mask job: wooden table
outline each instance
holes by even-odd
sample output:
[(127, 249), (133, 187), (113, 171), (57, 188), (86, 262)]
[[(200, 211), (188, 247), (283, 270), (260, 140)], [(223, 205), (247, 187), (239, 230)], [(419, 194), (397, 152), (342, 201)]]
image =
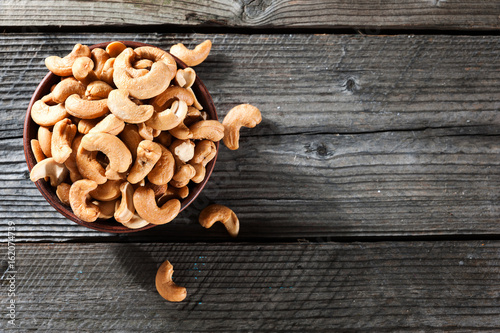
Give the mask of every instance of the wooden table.
[[(124, 1), (20, 0), (0, 2), (0, 17), (4, 31), (0, 38), (0, 152), (1, 308), (0, 331), (87, 332), (320, 332), (457, 331), (499, 332), (500, 328), (500, 141), (500, 1), (436, 0), (406, 2), (354, 0), (311, 1), (301, 0), (180, 1), (138, 0)], [(243, 130), (239, 151), (221, 148), (213, 176), (199, 198), (172, 223), (136, 234), (122, 235), (103, 234), (78, 225), (60, 216), (43, 198), (30, 180), (22, 149), (23, 120), (31, 94), (46, 72), (44, 57), (67, 54), (75, 43), (91, 44), (113, 40), (135, 40), (167, 48), (180, 41), (191, 48), (207, 38), (214, 43), (209, 59), (195, 69), (211, 92), (221, 119), (235, 104), (252, 103), (261, 109), (264, 121), (253, 130)], [(231, 207), (241, 219), (241, 235), (233, 241), (220, 224), (206, 231), (196, 222), (199, 211), (213, 201)], [(187, 300), (177, 304), (164, 301), (155, 291), (154, 278), (158, 266), (167, 259), (175, 265), (174, 281), (188, 289)], [(16, 330), (9, 322), (9, 305), (14, 302)], [(16, 257), (8, 256), (9, 237)], [(10, 258), (15, 272), (8, 271)]]

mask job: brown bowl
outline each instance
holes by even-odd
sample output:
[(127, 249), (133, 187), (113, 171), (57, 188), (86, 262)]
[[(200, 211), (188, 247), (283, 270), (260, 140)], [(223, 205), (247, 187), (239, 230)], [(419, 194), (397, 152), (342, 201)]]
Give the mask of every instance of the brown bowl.
[[(92, 229), (105, 232), (116, 233), (130, 233), (150, 229), (156, 225), (150, 224), (142, 228), (136, 229), (129, 229), (113, 219), (105, 220), (99, 220), (90, 223), (81, 220), (72, 212), (71, 208), (63, 204), (58, 198), (53, 187), (51, 187), (49, 183), (42, 179), (35, 183), (40, 192), (45, 198), (56, 210), (69, 219), (79, 224)], [(30, 171), (36, 163), (34, 155), (31, 149), (30, 141), (37, 138), (38, 125), (31, 119), (31, 109), (33, 104), (42, 97), (50, 92), (51, 86), (59, 82), (60, 78), (53, 73), (49, 72), (42, 80), (36, 89), (30, 101), (27, 111), (24, 125), (23, 138), (24, 151), (29, 171)], [(202, 81), (197, 76), (192, 88), (204, 110), (207, 112), (210, 119), (218, 120), (216, 110), (211, 96)], [(190, 193), (181, 203), (181, 211), (191, 204), (199, 194), (205, 186), (213, 170), (217, 156), (217, 153), (213, 160), (207, 164), (205, 180), (198, 184), (194, 184), (190, 183)], [(122, 41), (126, 46), (134, 48), (142, 46), (153, 46), (144, 43), (129, 41)], [(111, 42), (107, 42), (90, 46), (90, 49), (97, 48), (104, 48)], [(182, 61), (174, 57), (178, 67), (183, 69), (187, 67)], [(215, 143), (218, 153), (219, 147), (219, 142)]]

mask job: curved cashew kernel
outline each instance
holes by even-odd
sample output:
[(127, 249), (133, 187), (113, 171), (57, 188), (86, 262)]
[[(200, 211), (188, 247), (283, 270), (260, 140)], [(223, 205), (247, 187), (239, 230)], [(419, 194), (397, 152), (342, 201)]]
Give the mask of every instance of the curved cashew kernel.
[(94, 181), (98, 184), (104, 184), (108, 180), (105, 174), (105, 170), (97, 160), (97, 151), (89, 151), (83, 148), (84, 147), (80, 144), (77, 151), (76, 160), (76, 164), (79, 172), (83, 178), (89, 179)]
[(36, 139), (32, 139), (30, 142), (31, 148), (34, 155), (35, 159), (37, 163), (45, 159), (46, 158), (40, 145), (39, 141)]
[(239, 221), (235, 213), (229, 208), (225, 206), (217, 204), (213, 204), (203, 209), (199, 216), (199, 222), (202, 226), (206, 228), (210, 228), (215, 222), (219, 221), (224, 224), (231, 237), (236, 237), (239, 232)]
[(51, 150), (51, 145), (52, 133), (49, 128), (42, 126), (40, 126), (37, 133), (37, 137), (41, 148), (43, 152), (46, 157), (52, 157)]
[(110, 111), (116, 116), (124, 121), (128, 123), (135, 123), (135, 124), (144, 122), (149, 119), (150, 119), (153, 114), (154, 110), (153, 106), (149, 105), (138, 105), (129, 99), (129, 92), (125, 89), (117, 89), (110, 92), (108, 98), (108, 106)]
[(201, 164), (205, 166), (214, 158), (217, 152), (215, 144), (209, 140), (204, 140), (197, 142), (195, 148), (193, 157), (190, 162), (196, 164)]
[(113, 217), (114, 215), (116, 205), (118, 201), (119, 200), (105, 201), (101, 201), (93, 200), (92, 203), (96, 205), (99, 209), (100, 213), (98, 218), (101, 219), (109, 219)]
[(68, 173), (68, 169), (62, 164), (57, 163), (52, 157), (43, 160), (36, 164), (32, 169), (30, 173), (30, 177), (31, 181), (35, 182), (40, 179), (47, 177), (49, 177), (51, 186), (55, 187), (61, 183), (66, 177)]
[(67, 117), (68, 113), (67, 110), (63, 104), (59, 104), (50, 106), (41, 100), (37, 100), (33, 105), (31, 109), (31, 116), (34, 122), (41, 126), (52, 126), (59, 121)]
[(189, 129), (185, 124), (184, 122), (181, 122), (178, 126), (168, 131), (174, 137), (181, 140), (192, 139), (193, 135)]
[(184, 163), (185, 163), (189, 161), (193, 158), (195, 150), (195, 144), (193, 141), (189, 140), (182, 140), (176, 139), (178, 140), (173, 141), (171, 145), (169, 146), (169, 150), (171, 151), (175, 158), (177, 158)]
[(168, 184), (160, 185), (156, 185), (152, 183), (148, 183), (144, 185), (148, 188), (150, 188), (154, 191), (155, 197), (156, 201), (157, 200), (165, 194), (168, 190)]
[(161, 297), (168, 301), (173, 302), (179, 302), (184, 300), (187, 295), (187, 291), (185, 287), (182, 287), (175, 284), (172, 279), (173, 270), (173, 266), (169, 261), (165, 261), (159, 268), (156, 275), (155, 282), (156, 288)]
[(180, 87), (187, 88), (191, 87), (194, 83), (196, 79), (196, 74), (194, 70), (192, 68), (188, 67), (189, 68), (182, 69), (178, 69), (176, 75), (175, 80), (176, 82)]
[(191, 179), (187, 177), (185, 177), (185, 179), (180, 180), (182, 181), (178, 181), (173, 179), (169, 182), (169, 186), (170, 185), (176, 188), (181, 188), (186, 187), (189, 183)]
[(146, 121), (146, 125), (154, 129), (163, 130), (161, 131), (169, 130), (176, 127), (182, 122), (185, 117), (187, 113), (187, 104), (183, 101), (174, 101), (170, 108), (166, 110), (159, 112), (154, 112), (151, 118)]
[(114, 84), (113, 79), (115, 58), (111, 58), (106, 61), (100, 74), (100, 80), (112, 85)]
[(170, 72), (169, 80), (173, 79), (176, 73), (177, 68), (177, 64), (174, 58), (168, 53), (163, 50), (156, 47), (147, 46), (139, 47), (135, 49), (134, 48), (134, 52), (138, 58), (143, 59), (148, 59), (154, 62), (162, 62), (166, 64)]
[(201, 183), (205, 177), (206, 173), (206, 167), (201, 164), (189, 164), (192, 165), (195, 171), (195, 175), (190, 179), (195, 183)]
[(70, 205), (75, 215), (82, 220), (88, 222), (94, 222), (98, 218), (100, 214), (100, 210), (98, 206), (90, 202), (90, 197), (89, 192), (97, 188), (97, 183), (94, 181), (86, 179), (82, 179), (77, 181), (72, 184), (70, 190), (69, 195)]
[(192, 178), (196, 175), (196, 170), (192, 165), (183, 163), (181, 164), (177, 164), (176, 171), (174, 174), (173, 179), (171, 179), (181, 184), (185, 184), (187, 185)]
[(121, 196), (120, 187), (124, 180), (109, 180), (103, 184), (99, 184), (96, 189), (89, 193), (92, 198), (104, 202), (109, 201), (113, 201)]
[(139, 59), (133, 63), (133, 68), (138, 69), (145, 69), (150, 70), (153, 63), (154, 62), (148, 59)]
[(113, 114), (109, 114), (103, 119), (94, 126), (88, 133), (106, 133), (114, 135), (118, 135), (124, 128), (125, 126), (125, 122), (117, 117)]
[(91, 100), (100, 99), (104, 99), (108, 98), (109, 93), (113, 90), (113, 87), (112, 87), (107, 83), (103, 81), (93, 81), (88, 84), (86, 89), (85, 92), (85, 96), (86, 98)]
[(78, 134), (74, 137), (71, 147), (72, 151), (71, 153), (64, 163), (67, 168), (68, 168), (70, 176), (71, 181), (74, 182), (78, 180), (82, 179), (82, 177), (79, 171), (77, 166), (76, 159), (77, 154), (81, 141), (82, 135)]
[(133, 197), (134, 193), (134, 189), (131, 183), (125, 182), (120, 185), (120, 189), (122, 196), (121, 202), (118, 207), (115, 211), (114, 216), (115, 220), (121, 223), (127, 222), (131, 220), (135, 213)]
[(123, 51), (127, 48), (124, 44), (118, 41), (114, 41), (107, 45), (106, 49), (105, 50), (110, 56), (114, 58), (116, 57)]
[(124, 226), (130, 229), (138, 229), (143, 227), (149, 224), (150, 223), (143, 219), (139, 216), (140, 215), (134, 214), (132, 218), (129, 221), (125, 222), (121, 222)]
[(85, 84), (88, 84), (93, 81), (98, 80), (98, 75), (93, 71), (94, 63), (91, 58), (84, 57), (80, 57), (75, 60), (72, 66), (72, 72), (74, 77), (79, 81)]
[(157, 112), (163, 111), (168, 107), (172, 105), (172, 103), (175, 99), (183, 101), (189, 106), (193, 104), (195, 99), (193, 95), (186, 89), (181, 87), (175, 86), (171, 86), (163, 92), (151, 100), (151, 104)]
[(249, 104), (242, 104), (232, 108), (225, 117), (223, 121), (224, 131), (224, 137), (223, 142), (229, 149), (234, 150), (238, 149), (239, 147), (240, 128), (243, 126), (250, 128), (254, 127), (261, 122), (262, 118), (261, 114), (259, 109)]
[(137, 156), (137, 148), (139, 144), (143, 139), (140, 135), (138, 131), (138, 127), (136, 125), (130, 124), (126, 124), (125, 127), (119, 136), (120, 138), (125, 144), (131, 153), (133, 158), (133, 160), (135, 160)]
[(57, 186), (56, 193), (57, 196), (62, 203), (69, 206), (70, 205), (69, 194), (71, 186), (71, 185), (66, 183), (62, 183)]
[(212, 44), (210, 40), (206, 40), (195, 47), (194, 50), (189, 50), (181, 43), (171, 46), (170, 53), (172, 54), (184, 62), (187, 66), (192, 67), (198, 65), (204, 61), (208, 56), (211, 49)]
[(145, 140), (151, 140), (151, 142), (154, 138), (153, 133), (153, 131), (158, 131), (150, 127), (144, 123), (140, 123), (139, 125), (138, 123), (138, 131), (140, 136)]
[(156, 141), (165, 147), (171, 146), (170, 145), (172, 141), (172, 135), (168, 132), (164, 131), (160, 131), (160, 134), (155, 138), (155, 142)]
[(189, 188), (186, 186), (180, 188), (176, 188), (169, 185), (165, 193), (158, 198), (157, 199), (158, 206), (160, 206), (172, 199), (182, 199), (186, 198), (189, 194)]
[(105, 115), (109, 110), (107, 104), (107, 99), (95, 100), (86, 100), (82, 99), (79, 95), (73, 94), (66, 99), (65, 106), (68, 113), (76, 117), (83, 119), (91, 119), (98, 118)]
[(50, 97), (50, 100), (55, 103), (64, 103), (67, 97), (73, 94), (77, 94), (81, 96), (85, 93), (85, 85), (79, 81), (73, 78), (68, 78), (58, 83), (54, 88), (49, 95), (44, 97)]
[(193, 106), (199, 110), (203, 110), (203, 107), (199, 102), (194, 92), (191, 87), (185, 89), (190, 93), (194, 100), (193, 105)]
[(98, 117), (100, 118), (88, 119), (81, 119), (78, 123), (77, 128), (79, 133), (83, 134), (87, 134), (104, 118)]
[(72, 66), (75, 60), (80, 57), (86, 57), (90, 58), (91, 54), (90, 50), (87, 46), (80, 44), (76, 44), (71, 52), (63, 58), (55, 56), (51, 56), (45, 59), (45, 64), (48, 69), (55, 74), (59, 76), (68, 76), (72, 75)]
[(97, 76), (99, 79), (106, 62), (110, 57), (110, 56), (106, 51), (101, 48), (94, 48), (91, 52), (91, 58), (94, 64), (95, 64), (94, 68), (94, 72)]
[(67, 160), (70, 155), (72, 151), (71, 145), (77, 131), (76, 125), (72, 124), (70, 119), (66, 118), (54, 124), (53, 131), (51, 141), (51, 150), (52, 156), (57, 163), (63, 163)]
[(149, 173), (147, 177), (150, 182), (156, 185), (164, 185), (168, 183), (172, 179), (175, 169), (175, 160), (172, 154), (168, 149), (161, 145), (160, 145), (162, 152), (161, 156), (154, 167)]
[(132, 156), (126, 145), (116, 136), (106, 133), (89, 133), (82, 138), (81, 145), (83, 148), (89, 151), (101, 151), (109, 158), (109, 166), (111, 169), (120, 173), (127, 171), (132, 161)]
[(176, 199), (173, 199), (164, 204), (161, 208), (157, 206), (155, 199), (154, 190), (144, 187), (138, 187), (135, 191), (133, 197), (133, 204), (139, 216), (150, 223), (159, 225), (160, 224), (165, 224), (173, 220), (179, 213), (181, 206), (180, 201)]
[(162, 150), (160, 145), (149, 140), (143, 140), (139, 145), (137, 149), (137, 157), (134, 163), (127, 178), (130, 183), (135, 184), (145, 178), (153, 168), (158, 161), (162, 155)]
[(194, 123), (189, 128), (193, 135), (193, 139), (197, 140), (201, 140), (206, 139), (216, 142), (221, 140), (224, 136), (224, 126), (216, 120), (205, 120)]
[(138, 77), (134, 77), (128, 72), (132, 69), (131, 61), (135, 56), (134, 49), (128, 48), (117, 56), (114, 65), (113, 81), (118, 89), (127, 89), (131, 96), (140, 99), (147, 99), (156, 96), (168, 88), (170, 81), (169, 77), (173, 76), (172, 75), (168, 66), (165, 62), (161, 61), (155, 62), (152, 66), (151, 70), (145, 75)]

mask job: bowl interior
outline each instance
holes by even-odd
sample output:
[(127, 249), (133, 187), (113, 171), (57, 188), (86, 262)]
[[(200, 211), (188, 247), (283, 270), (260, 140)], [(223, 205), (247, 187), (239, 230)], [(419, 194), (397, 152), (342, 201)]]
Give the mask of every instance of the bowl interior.
[[(73, 221), (79, 224), (95, 230), (113, 233), (129, 233), (149, 229), (156, 225), (150, 224), (140, 229), (130, 229), (124, 226), (113, 219), (105, 220), (98, 220), (91, 223), (80, 220), (72, 211), (70, 207), (63, 204), (58, 198), (54, 190), (49, 183), (42, 179), (36, 182), (37, 187), (41, 193), (50, 204), (63, 215)], [(33, 104), (42, 97), (50, 92), (51, 86), (59, 82), (61, 78), (50, 72), (41, 80), (30, 101), (27, 111), (24, 125), (23, 142), (25, 155), (29, 172), (37, 162), (31, 149), (31, 145), (30, 141), (37, 138), (38, 125), (31, 118), (31, 109)], [(206, 87), (198, 77), (192, 87), (198, 100), (203, 107), (203, 110), (207, 112), (210, 119), (218, 120), (216, 110), (211, 97)], [(190, 193), (181, 203), (181, 211), (185, 209), (199, 194), (202, 190), (210, 177), (214, 167), (217, 156), (217, 154), (212, 161), (207, 164), (205, 178), (200, 184), (189, 183)], [(145, 43), (127, 41), (122, 41), (126, 46), (134, 48), (142, 46), (153, 46)], [(105, 48), (110, 42), (91, 45), (89, 49), (98, 48)], [(174, 57), (177, 62), (178, 69), (188, 67), (180, 60)], [(218, 152), (220, 143), (216, 142), (217, 153)]]

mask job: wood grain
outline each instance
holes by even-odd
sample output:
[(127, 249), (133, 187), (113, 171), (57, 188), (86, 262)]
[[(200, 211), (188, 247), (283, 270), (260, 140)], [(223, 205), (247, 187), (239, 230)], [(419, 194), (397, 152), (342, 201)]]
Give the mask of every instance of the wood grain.
[(149, 26), (179, 26), (265, 28), (348, 28), (360, 30), (369, 33), (377, 33), (382, 29), (457, 29), (470, 30), (499, 29), (500, 2), (487, 0), (474, 1), (470, 0), (451, 1), (441, 0), (417, 1), (393, 1), (345, 0), (323, 1), (301, 0), (297, 1), (285, 0), (247, 0), (239, 1), (229, 0), (207, 1), (133, 0), (124, 2), (119, 0), (97, 1), (71, 0), (58, 1), (52, 0), (7, 0), (0, 3), (0, 20), (3, 26), (22, 27), (26, 32), (38, 31), (33, 27), (116, 26), (128, 26), (132, 25)]
[[(496, 241), (470, 241), (466, 242), (412, 242), (289, 244), (272, 245), (260, 244), (55, 244), (17, 244), (16, 249), (16, 303), (18, 330), (25, 332), (37, 331), (122, 332), (271, 332), (350, 331), (385, 332), (394, 331), (417, 332), (462, 332), (467, 331), (492, 332), (498, 329), (500, 313), (498, 293), (500, 277), (500, 243)], [(174, 281), (188, 289), (187, 300), (177, 304), (164, 301), (155, 290), (154, 279), (158, 266), (167, 259), (174, 265)], [(0, 320), (0, 329), (7, 332), (7, 320)], [(10, 298), (2, 297), (0, 303), (5, 309)], [(4, 274), (1, 285), (6, 284), (8, 275)]]
[(149, 239), (194, 240), (229, 239), (221, 225), (206, 231), (197, 224), (199, 210), (212, 202), (227, 204), (237, 213), (242, 223), (240, 239), (267, 238), (303, 238), (328, 239), (332, 237), (438, 235), (498, 235), (500, 175), (497, 171), (500, 161), (498, 136), (500, 120), (498, 97), (500, 74), (497, 58), (500, 53), (500, 36), (392, 36), (310, 35), (90, 34), (9, 34), (0, 39), (4, 57), (0, 59), (0, 105), (5, 112), (0, 113), (0, 231), (5, 231), (9, 220), (17, 224), (20, 240), (57, 240), (104, 235), (82, 228), (63, 218), (44, 202), (34, 185), (29, 182), (22, 149), (21, 133), (25, 108), (36, 85), (46, 72), (42, 59), (51, 54), (65, 55), (77, 41), (89, 44), (109, 40), (138, 40), (166, 48), (180, 41), (192, 46), (210, 37), (215, 45), (207, 61), (195, 69), (211, 93), (221, 119), (233, 105), (250, 102), (261, 109), (264, 121), (253, 130), (242, 130), (241, 149), (235, 152), (222, 148), (212, 179), (194, 205), (172, 223), (137, 236)]

